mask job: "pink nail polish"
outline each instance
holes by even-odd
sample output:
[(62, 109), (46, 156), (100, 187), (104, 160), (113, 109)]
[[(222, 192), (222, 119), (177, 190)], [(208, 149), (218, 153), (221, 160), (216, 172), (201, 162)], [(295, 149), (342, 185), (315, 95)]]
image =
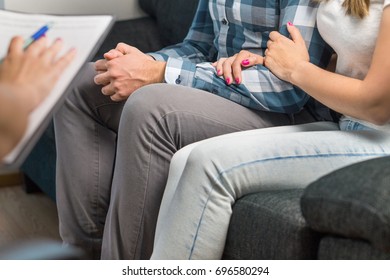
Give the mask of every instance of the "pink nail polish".
[(229, 86), (230, 82), (230, 78), (226, 78), (225, 82), (226, 80), (226, 84), (228, 84)]
[(249, 65), (249, 61), (250, 60), (246, 59), (242, 61), (242, 65), (246, 65), (244, 66)]
[(221, 70), (217, 70), (217, 75), (220, 75), (221, 74)]
[(293, 22), (292, 24), (289, 20), (287, 24), (290, 26), (293, 26)]
[(235, 79), (236, 84), (239, 84), (240, 83), (240, 79), (238, 78)]

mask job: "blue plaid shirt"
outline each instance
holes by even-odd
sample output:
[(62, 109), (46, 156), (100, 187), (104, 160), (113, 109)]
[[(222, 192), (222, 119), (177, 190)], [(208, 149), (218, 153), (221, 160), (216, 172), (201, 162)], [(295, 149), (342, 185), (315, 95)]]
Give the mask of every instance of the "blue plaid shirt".
[(224, 79), (216, 75), (215, 68), (210, 64), (222, 57), (229, 57), (244, 49), (262, 55), (265, 50), (270, 31), (277, 30), (282, 34), (288, 36), (286, 25), (289, 21), (299, 28), (308, 48), (311, 62), (321, 67), (325, 67), (329, 61), (332, 51), (330, 47), (322, 40), (315, 26), (316, 20), (317, 4), (308, 0), (200, 0), (199, 5), (189, 32), (182, 43), (168, 47), (158, 52), (150, 53), (156, 60), (167, 60), (165, 79), (166, 83), (183, 85), (204, 90), (223, 97), (252, 109), (291, 114), (298, 112), (305, 106), (314, 113), (318, 120), (331, 120), (330, 110), (321, 104), (315, 101), (303, 91), (287, 82), (280, 80), (262, 65), (257, 65), (243, 71), (241, 85), (226, 85)]

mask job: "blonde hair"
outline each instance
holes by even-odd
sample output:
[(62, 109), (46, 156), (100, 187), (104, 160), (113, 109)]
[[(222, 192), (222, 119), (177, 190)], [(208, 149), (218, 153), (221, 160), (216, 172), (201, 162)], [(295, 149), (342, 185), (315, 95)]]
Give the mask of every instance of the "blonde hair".
[[(349, 15), (358, 17), (362, 19), (366, 16), (367, 16), (369, 12), (370, 0), (344, 0), (343, 4), (342, 5), (346, 10), (346, 14)], [(330, 1), (328, 0), (316, 0), (319, 2), (326, 1)]]
[(358, 17), (362, 19), (363, 18), (368, 15), (369, 12), (370, 0), (345, 0), (342, 6), (347, 9), (346, 10), (347, 15), (357, 16)]

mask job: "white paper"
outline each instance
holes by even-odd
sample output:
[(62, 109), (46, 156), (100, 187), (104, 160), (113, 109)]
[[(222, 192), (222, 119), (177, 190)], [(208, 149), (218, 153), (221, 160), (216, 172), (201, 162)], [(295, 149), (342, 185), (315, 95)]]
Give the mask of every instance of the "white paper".
[(8, 46), (11, 38), (16, 35), (20, 35), (28, 38), (41, 27), (50, 22), (54, 24), (46, 34), (49, 42), (59, 38), (63, 39), (64, 45), (63, 50), (64, 52), (73, 47), (76, 48), (77, 53), (75, 58), (65, 71), (48, 97), (44, 100), (42, 104), (31, 113), (27, 130), (24, 136), (15, 149), (4, 158), (3, 163), (10, 164), (14, 161), (38, 127), (49, 114), (77, 73), (87, 60), (91, 52), (94, 48), (113, 20), (112, 15), (90, 16), (57, 16), (30, 14), (14, 13), (0, 10), (0, 34), (1, 38), (0, 45), (0, 57), (4, 57), (7, 52)]

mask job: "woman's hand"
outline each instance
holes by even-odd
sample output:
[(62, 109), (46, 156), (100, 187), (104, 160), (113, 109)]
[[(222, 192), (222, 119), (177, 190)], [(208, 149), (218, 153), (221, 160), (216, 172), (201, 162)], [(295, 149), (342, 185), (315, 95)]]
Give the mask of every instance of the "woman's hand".
[(57, 56), (62, 46), (61, 40), (56, 40), (51, 46), (47, 46), (47, 42), (46, 38), (41, 38), (32, 44), (25, 50), (23, 49), (24, 39), (21, 37), (14, 37), (11, 41), (7, 54), (4, 58), (0, 65), (0, 133), (1, 137), (0, 146), (0, 164), (3, 156), (11, 150), (18, 142), (24, 133), (28, 122), (28, 115), (49, 93), (65, 68), (73, 58), (75, 54), (74, 49), (62, 56)]
[(233, 83), (240, 84), (242, 80), (242, 74), (241, 76), (242, 69), (258, 64), (263, 64), (263, 57), (257, 54), (255, 54), (245, 50), (239, 51), (239, 53), (227, 58), (221, 58), (217, 61), (212, 64), (216, 69), (218, 76), (223, 76), (227, 85), (229, 85)]
[(32, 44), (25, 50), (23, 48), (24, 39), (19, 36), (12, 38), (8, 52), (0, 66), (0, 83), (4, 86), (10, 88), (15, 97), (19, 98), (21, 103), (26, 106), (27, 110), (30, 111), (36, 107), (49, 93), (64, 70), (72, 60), (75, 54), (74, 48), (62, 56), (58, 56), (63, 44), (60, 39), (55, 40), (50, 46), (47, 46), (47, 40), (44, 36)]
[(265, 53), (264, 64), (274, 74), (281, 79), (287, 81), (291, 82), (291, 76), (294, 71), (299, 64), (303, 62), (309, 62), (309, 55), (304, 41), (298, 29), (289, 22), (287, 25), (287, 28), (291, 36), (291, 39), (288, 38), (275, 31), (271, 32)]

